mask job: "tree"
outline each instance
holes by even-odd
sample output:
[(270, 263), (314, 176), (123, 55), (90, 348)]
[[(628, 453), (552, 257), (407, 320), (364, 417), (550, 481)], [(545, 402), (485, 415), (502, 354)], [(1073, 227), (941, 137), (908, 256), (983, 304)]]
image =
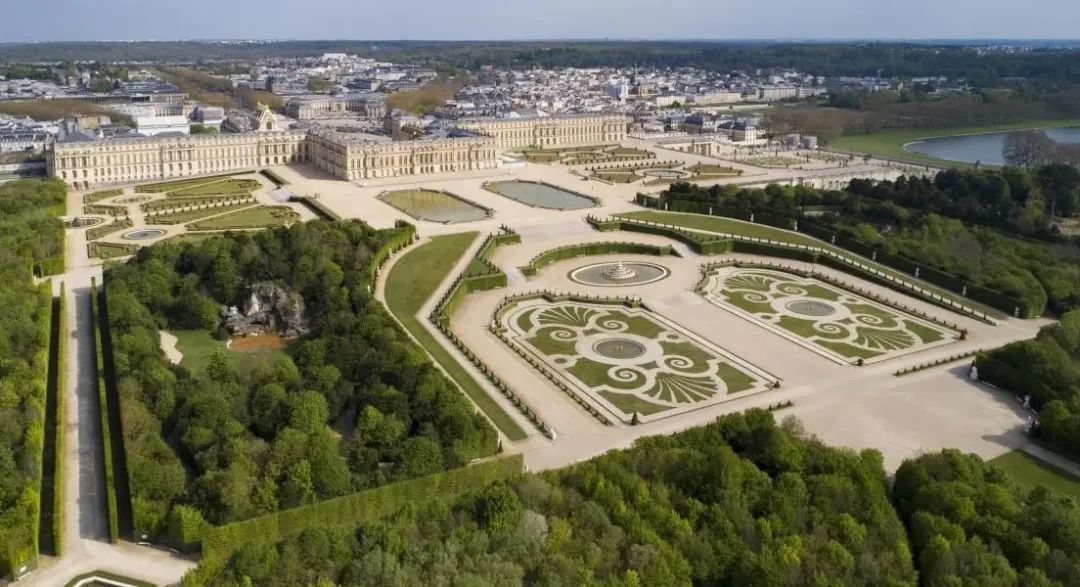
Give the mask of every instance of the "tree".
[(408, 477), (416, 477), (431, 474), (442, 470), (444, 466), (442, 449), (436, 441), (428, 437), (418, 436), (409, 438), (403, 443), (402, 454), (402, 473)]
[(1008, 165), (1032, 170), (1051, 161), (1052, 152), (1056, 143), (1041, 130), (1023, 130), (1006, 134), (1002, 152), (1003, 157)]

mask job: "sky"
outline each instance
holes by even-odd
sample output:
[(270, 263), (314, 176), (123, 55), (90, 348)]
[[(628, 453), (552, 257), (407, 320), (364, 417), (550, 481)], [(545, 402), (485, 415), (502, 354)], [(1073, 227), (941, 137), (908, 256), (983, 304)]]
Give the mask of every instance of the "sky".
[(5, 23), (0, 29), (0, 42), (99, 40), (252, 39), (363, 39), (485, 40), (548, 39), (843, 39), (847, 38), (948, 39), (1070, 39), (1080, 36), (1080, 0), (773, 0), (359, 0), (186, 0), (177, 3), (160, 0), (46, 0), (42, 1), (0, 0), (0, 13)]

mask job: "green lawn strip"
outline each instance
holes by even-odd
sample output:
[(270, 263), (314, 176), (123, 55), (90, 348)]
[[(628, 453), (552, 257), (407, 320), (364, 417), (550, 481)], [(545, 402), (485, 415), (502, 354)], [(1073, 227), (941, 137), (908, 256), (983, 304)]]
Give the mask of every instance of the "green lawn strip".
[(848, 336), (848, 332), (828, 333), (819, 331), (814, 328), (815, 321), (806, 320), (789, 316), (781, 316), (776, 324), (787, 331), (809, 340), (816, 338), (839, 338)]
[(635, 412), (645, 415), (649, 415), (662, 412), (671, 409), (670, 407), (649, 402), (635, 395), (617, 393), (604, 390), (597, 392), (605, 399), (625, 414), (631, 415)]
[(736, 393), (752, 388), (757, 381), (757, 379), (749, 375), (730, 364), (726, 363), (719, 363), (717, 370), (717, 374), (724, 382), (727, 388), (727, 393), (731, 394)]
[(88, 244), (88, 253), (91, 258), (109, 259), (131, 255), (138, 250), (139, 246), (134, 244), (124, 244), (100, 242), (93, 242)]
[(176, 349), (182, 354), (181, 364), (194, 374), (203, 373), (210, 362), (211, 357), (218, 351), (226, 351), (231, 363), (242, 374), (250, 373), (265, 365), (270, 365), (285, 354), (281, 349), (264, 349), (248, 351), (234, 351), (227, 348), (225, 342), (213, 338), (208, 332), (199, 330), (178, 330), (170, 332), (177, 337)]
[(167, 225), (187, 223), (212, 216), (240, 210), (257, 205), (253, 202), (242, 202), (240, 203), (171, 212), (145, 216), (145, 220), (147, 224), (158, 224)]
[(262, 184), (252, 179), (228, 179), (200, 184), (167, 192), (169, 197), (189, 197), (213, 195), (235, 195), (248, 194), (261, 188)]
[(858, 358), (869, 359), (879, 356), (881, 353), (853, 346), (845, 343), (823, 340), (812, 341), (818, 345), (849, 358)]
[(278, 227), (299, 219), (299, 215), (286, 206), (264, 206), (260, 205), (221, 215), (187, 225), (188, 230), (216, 230)]
[(991, 460), (990, 463), (999, 467), (1016, 483), (1027, 488), (1033, 488), (1037, 486), (1044, 486), (1057, 492), (1080, 500), (1080, 479), (1068, 472), (1033, 456), (1021, 450), (1015, 450)]
[(555, 328), (546, 328), (540, 331), (537, 336), (526, 340), (527, 342), (540, 352), (546, 355), (576, 355), (575, 343), (572, 341), (559, 340), (551, 336), (552, 332), (559, 330), (556, 326)]
[(945, 335), (942, 331), (911, 320), (905, 320), (904, 323), (906, 328), (918, 337), (922, 342), (927, 344), (935, 342), (942, 339)]
[(109, 189), (88, 193), (83, 196), (83, 204), (91, 204), (108, 198), (123, 195), (123, 189)]
[(1051, 120), (1033, 120), (1017, 123), (945, 129), (919, 129), (844, 136), (831, 141), (829, 147), (849, 151), (853, 151), (919, 163), (955, 166), (968, 166), (960, 163), (904, 150), (903, 145), (923, 139), (961, 135), (1041, 128), (1048, 128), (1080, 125), (1080, 119), (1053, 119)]
[(723, 291), (727, 302), (741, 309), (753, 314), (771, 314), (774, 310), (771, 305), (765, 302), (754, 302), (747, 299), (743, 296), (751, 292)]
[(655, 211), (637, 211), (613, 216), (667, 224), (698, 231), (733, 234), (746, 237), (770, 239), (791, 244), (816, 247), (830, 251), (835, 254), (871, 267), (880, 272), (898, 279), (985, 313), (990, 316), (1002, 316), (1001, 312), (972, 300), (895, 270), (846, 250), (809, 236), (772, 227), (729, 218), (696, 214)]
[(633, 379), (625, 381), (611, 378), (608, 371), (614, 367), (610, 364), (598, 362), (582, 357), (578, 357), (576, 362), (570, 367), (566, 371), (583, 384), (591, 388), (606, 386), (618, 389), (634, 389), (643, 384), (643, 377), (632, 372), (626, 372), (635, 376)]
[(397, 261), (386, 279), (385, 293), (389, 309), (420, 344), (458, 385), (510, 440), (524, 440), (527, 436), (525, 432), (516, 422), (465, 370), (422, 324), (416, 314), (437, 288), (477, 237), (476, 231), (436, 237), (430, 241), (410, 251)]

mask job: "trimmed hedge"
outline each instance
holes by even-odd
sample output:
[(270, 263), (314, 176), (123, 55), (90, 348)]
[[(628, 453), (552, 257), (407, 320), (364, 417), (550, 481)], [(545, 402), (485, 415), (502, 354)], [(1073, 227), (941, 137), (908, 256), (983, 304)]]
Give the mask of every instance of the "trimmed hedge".
[(308, 528), (351, 526), (373, 521), (392, 514), (413, 503), (426, 503), (435, 500), (449, 500), (497, 481), (517, 477), (524, 472), (523, 456), (514, 455), (443, 472), (433, 475), (403, 481), (356, 493), (223, 526), (206, 528), (202, 536), (202, 547), (204, 559), (224, 560), (241, 546), (254, 541), (273, 542), (299, 533)]
[(397, 233), (389, 238), (379, 249), (374, 252), (372, 262), (369, 266), (366, 280), (369, 292), (373, 292), (378, 274), (382, 267), (392, 254), (414, 242), (416, 235), (416, 229), (414, 225), (399, 220), (395, 226)]
[(473, 261), (481, 267), (480, 271), (459, 275), (429, 316), (429, 321), (445, 335), (487, 378), (545, 437), (554, 438), (552, 430), (518, 394), (496, 375), (494, 371), (468, 348), (457, 336), (450, 327), (450, 320), (457, 306), (468, 293), (489, 290), (507, 286), (507, 275), (489, 260), (489, 256), (495, 247), (503, 245), (520, 243), (521, 239), (518, 234), (508, 227), (502, 225), (500, 233), (489, 234), (478, 249)]
[(315, 198), (307, 196), (292, 196), (289, 201), (301, 203), (317, 216), (324, 220), (331, 222), (342, 220), (341, 216), (323, 204), (322, 202)]
[(540, 268), (551, 263), (562, 260), (584, 256), (600, 255), (617, 253), (632, 254), (642, 254), (660, 256), (672, 255), (674, 252), (671, 246), (628, 242), (599, 242), (595, 243), (582, 243), (560, 247), (542, 252), (531, 259), (529, 263), (518, 268), (526, 276), (535, 275)]
[(268, 169), (263, 169), (258, 172), (277, 186), (279, 187), (287, 185), (290, 185), (290, 183), (282, 178), (278, 175), (272, 171)]
[(638, 193), (634, 201), (644, 207), (664, 210), (730, 218), (801, 232), (828, 243), (879, 263), (1008, 314), (1028, 318), (1041, 314), (1045, 306), (1045, 300), (1020, 300), (993, 289), (973, 284), (941, 270), (863, 243), (853, 238), (805, 218), (800, 219), (761, 212), (751, 212), (735, 208), (716, 205), (707, 201), (670, 199)]
[(100, 292), (95, 278), (91, 278), (91, 319), (94, 330), (94, 342), (96, 361), (96, 378), (102, 434), (101, 442), (103, 453), (106, 483), (108, 526), (109, 541), (116, 544), (119, 540), (118, 506), (115, 486), (112, 439), (108, 414), (108, 405), (106, 389), (106, 376), (104, 354), (104, 343), (102, 331), (102, 326), (104, 319), (100, 297)]
[(175, 191), (221, 179), (239, 175), (252, 174), (254, 170), (247, 170), (221, 174), (187, 178), (136, 185), (134, 189), (135, 193), (163, 193), (171, 191)]
[(63, 536), (65, 471), (64, 464), (66, 441), (66, 386), (67, 382), (66, 369), (68, 346), (68, 326), (66, 313), (68, 300), (62, 283), (59, 299), (59, 307), (57, 349), (57, 368), (56, 384), (57, 390), (55, 411), (56, 417), (56, 427), (55, 434), (56, 454), (54, 480), (52, 533), (55, 552), (56, 556), (62, 556), (64, 548)]

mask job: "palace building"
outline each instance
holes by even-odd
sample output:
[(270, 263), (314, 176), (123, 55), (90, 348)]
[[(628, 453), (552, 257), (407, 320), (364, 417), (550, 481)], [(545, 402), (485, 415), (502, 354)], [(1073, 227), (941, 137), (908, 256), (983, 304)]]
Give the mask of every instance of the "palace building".
[(458, 127), (494, 137), (500, 149), (512, 149), (532, 146), (546, 148), (618, 143), (625, 140), (630, 118), (620, 115), (582, 114), (578, 115), (537, 116), (513, 118), (468, 118), (458, 121)]
[(456, 130), (414, 140), (375, 142), (325, 128), (282, 130), (275, 116), (265, 108), (260, 110), (256, 131), (239, 133), (203, 134), (180, 136), (173, 134), (148, 137), (61, 141), (52, 144), (46, 151), (47, 174), (60, 178), (76, 189), (86, 189), (100, 185), (175, 178), (249, 170), (270, 166), (294, 163), (310, 163), (343, 180), (358, 180), (497, 168), (501, 152), (517, 147), (537, 145), (549, 148), (575, 145), (616, 143), (624, 139), (628, 119), (621, 116), (567, 116), (509, 119), (469, 119), (460, 121)]

